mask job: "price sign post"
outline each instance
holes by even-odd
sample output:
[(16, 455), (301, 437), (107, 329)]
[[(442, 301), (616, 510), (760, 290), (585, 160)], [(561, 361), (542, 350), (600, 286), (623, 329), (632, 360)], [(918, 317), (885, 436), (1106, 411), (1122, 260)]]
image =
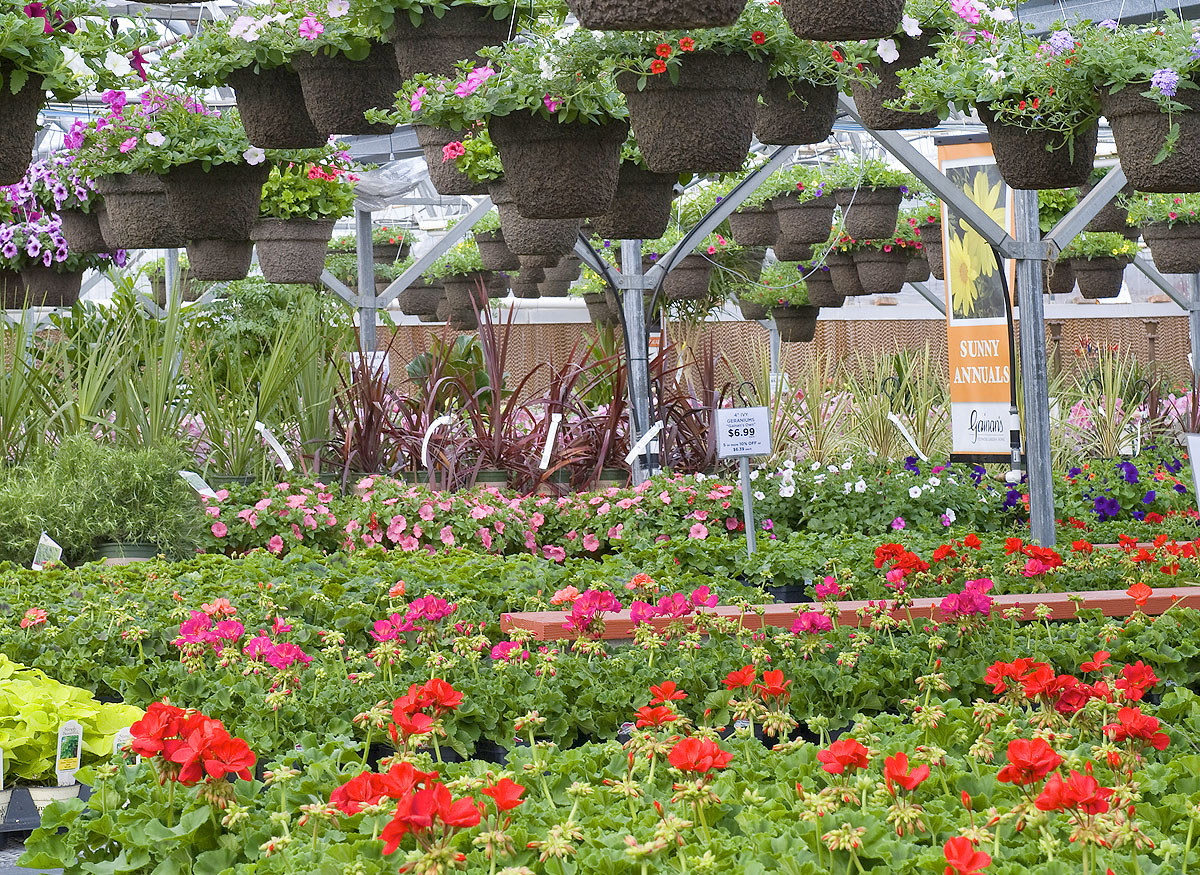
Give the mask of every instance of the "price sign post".
[(768, 407), (746, 407), (742, 408), (723, 408), (716, 411), (717, 450), (719, 458), (739, 458), (739, 465), (748, 554), (756, 552), (756, 528), (753, 511), (753, 497), (751, 489), (749, 459), (754, 456), (771, 455), (770, 419)]

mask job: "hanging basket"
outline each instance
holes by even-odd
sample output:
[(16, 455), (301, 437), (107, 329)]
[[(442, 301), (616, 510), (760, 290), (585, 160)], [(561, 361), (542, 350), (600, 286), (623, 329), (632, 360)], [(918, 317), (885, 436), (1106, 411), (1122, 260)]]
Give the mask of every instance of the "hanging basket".
[(296, 54), (291, 61), (300, 78), (306, 110), (315, 127), (327, 136), (334, 133), (351, 135), (386, 134), (395, 130), (391, 124), (367, 122), (363, 114), (371, 108), (391, 108), (403, 81), (397, 69), (394, 49), (389, 44), (375, 44), (366, 59), (354, 61), (341, 54)]
[(806, 285), (809, 301), (812, 306), (825, 307), (840, 307), (844, 301), (844, 296), (835, 291), (833, 282), (829, 271), (822, 268), (817, 268), (806, 275)]
[(65, 208), (58, 211), (61, 221), (61, 234), (66, 241), (68, 250), (73, 253), (104, 253), (109, 251), (109, 247), (102, 233), (96, 208), (99, 204), (98, 200), (93, 203), (93, 212)]
[(829, 252), (824, 259), (832, 285), (835, 293), (844, 297), (862, 296), (866, 294), (860, 281), (859, 274), (852, 256), (841, 252)]
[(1115, 298), (1120, 294), (1125, 267), (1130, 263), (1129, 257), (1103, 257), (1091, 259), (1072, 257), (1069, 261), (1082, 297), (1089, 300)]
[[(1119, 195), (1130, 195), (1133, 191), (1132, 186), (1126, 184), (1113, 199), (1108, 202), (1086, 226), (1085, 230), (1091, 232), (1108, 232), (1119, 233), (1131, 240), (1136, 240), (1141, 234), (1141, 230), (1130, 226), (1127, 221), (1128, 211), (1119, 204), (1118, 199)], [(1089, 182), (1079, 187), (1078, 194), (1081, 201), (1095, 186)]]
[(732, 237), (737, 244), (743, 246), (772, 246), (778, 234), (778, 226), (772, 206), (769, 201), (761, 206), (742, 206), (728, 217)]
[(162, 177), (146, 172), (136, 172), (129, 174), (102, 176), (95, 180), (96, 189), (104, 198), (103, 210), (98, 219), (103, 237), (108, 249), (182, 248), (186, 241), (178, 226), (173, 222), (168, 209), (166, 191)]
[(814, 339), (817, 319), (820, 308), (816, 306), (804, 306), (776, 305), (772, 310), (771, 314), (779, 331), (781, 340), (785, 342), (810, 342)]
[(10, 77), (14, 68), (10, 62), (0, 62), (0, 115), (0, 185), (12, 185), (21, 182), (30, 162), (38, 129), (38, 114), (45, 101), (46, 94), (40, 76), (32, 76), (14, 96), (10, 89)]
[(446, 321), (450, 328), (457, 331), (474, 331), (478, 329), (479, 325), (477, 312), (473, 310), (452, 310), (451, 308), (448, 312)]
[(450, 310), (455, 312), (486, 308), (487, 304), (487, 285), (493, 276), (492, 272), (486, 271), (465, 275), (452, 275), (441, 278)]
[(839, 188), (833, 192), (837, 203), (843, 210), (843, 232), (854, 239), (867, 240), (890, 238), (894, 235), (899, 212), (899, 208), (903, 195), (899, 187), (868, 188), (864, 187), (859, 189)]
[(252, 239), (257, 246), (258, 263), (267, 282), (287, 284), (317, 284), (325, 267), (326, 253), (335, 222), (331, 220), (277, 219), (260, 219), (252, 232)]
[(21, 280), (25, 288), (23, 296), (30, 307), (70, 308), (79, 300), (83, 275), (82, 271), (61, 272), (41, 265), (23, 267), (20, 272)]
[(1166, 274), (1190, 274), (1200, 272), (1200, 224), (1190, 223), (1179, 223), (1169, 226), (1165, 223), (1150, 223), (1143, 228), (1142, 235), (1151, 250), (1155, 265), (1160, 272)]
[(491, 117), (488, 125), (489, 133), (498, 150), (505, 174), (505, 180), (522, 216), (544, 219), (579, 218), (606, 213), (612, 205), (619, 173), (621, 148), (629, 132), (624, 122), (612, 121), (605, 124), (563, 123), (523, 113)]
[(1069, 294), (1073, 291), (1075, 284), (1075, 274), (1069, 260), (1053, 261), (1043, 261), (1043, 282), (1045, 292), (1051, 294)]
[(764, 305), (740, 299), (738, 303), (742, 316), (745, 321), (764, 321), (768, 318), (768, 314)]
[(489, 184), (489, 192), (498, 212), (501, 228), (506, 244), (510, 250), (520, 256), (533, 255), (547, 255), (560, 256), (571, 252), (578, 238), (581, 221), (577, 219), (531, 219), (520, 214), (507, 182)]
[(905, 275), (904, 281), (908, 283), (924, 283), (930, 279), (931, 272), (928, 260), (922, 255), (918, 255), (909, 259)]
[(785, 76), (776, 76), (769, 79), (762, 94), (762, 102), (757, 106), (754, 124), (754, 134), (763, 144), (780, 145), (806, 145), (824, 142), (830, 136), (837, 113), (837, 101), (838, 93), (836, 85), (825, 85), (802, 81), (789, 81)]
[(266, 164), (252, 165), (241, 163), (216, 164), (206, 171), (201, 163), (196, 161), (174, 167), (161, 179), (166, 188), (167, 207), (173, 223), (187, 240), (210, 240), (249, 241), (251, 232), (257, 222), (263, 185), (270, 169)]
[(704, 172), (734, 172), (742, 168), (751, 142), (758, 96), (765, 85), (767, 66), (745, 54), (724, 55), (713, 52), (696, 52), (682, 61), (677, 84), (666, 75), (647, 77), (643, 91), (638, 89), (638, 77), (628, 72), (617, 76), (617, 85), (625, 96), (636, 141), (650, 169), (660, 173)]
[(430, 284), (422, 278), (412, 285), (400, 292), (397, 299), (399, 307), (404, 314), (418, 317), (437, 314), (437, 306), (444, 296), (444, 291), (441, 285)]
[(538, 282), (531, 279), (524, 279), (519, 275), (512, 284), (512, 291), (515, 298), (528, 300), (540, 298), (540, 292), (538, 286)]
[(702, 256), (693, 253), (686, 256), (667, 274), (663, 284), (663, 290), (666, 300), (673, 302), (702, 300), (708, 296), (713, 264)]
[[(1121, 165), (1132, 188), (1138, 191), (1157, 193), (1198, 192), (1200, 186), (1200, 90), (1180, 88), (1172, 101), (1188, 108), (1167, 114), (1151, 99), (1141, 96), (1149, 85), (1131, 85), (1118, 90), (1103, 89), (1101, 93), (1102, 110), (1111, 127)], [(1179, 126), (1179, 136), (1172, 152), (1161, 162), (1154, 161), (1165, 143), (1172, 123)]]
[(460, 60), (477, 60), (477, 52), (483, 47), (503, 44), (510, 36), (510, 17), (506, 15), (498, 20), (492, 16), (493, 7), (470, 4), (448, 7), (440, 19), (427, 9), (419, 27), (414, 27), (406, 15), (401, 13), (396, 16), (396, 25), (388, 34), (401, 81), (421, 73), (451, 76)]
[(643, 31), (654, 30), (682, 30), (721, 27), (733, 24), (746, 5), (746, 0), (568, 0), (567, 5), (583, 27), (593, 30)]
[(206, 281), (232, 281), (245, 278), (249, 271), (253, 254), (253, 244), (250, 240), (190, 239), (187, 243), (187, 252), (189, 263), (189, 273), (196, 279)]
[(564, 298), (568, 296), (570, 282), (566, 281), (545, 279), (537, 284), (541, 298)]
[(915, 39), (904, 34), (893, 36), (899, 56), (894, 62), (886, 63), (881, 60), (873, 67), (880, 79), (880, 84), (872, 88), (855, 81), (851, 81), (851, 92), (864, 126), (876, 130), (902, 130), (934, 128), (940, 123), (938, 112), (904, 112), (888, 108), (885, 104), (904, 98), (904, 89), (900, 86), (898, 71), (916, 67), (924, 58), (933, 56), (932, 41), (941, 38), (941, 34), (929, 33)]
[[(559, 255), (520, 255), (521, 273), (529, 272), (532, 276), (533, 271), (540, 269), (544, 272), (545, 268), (551, 268), (557, 265), (562, 256)], [(537, 281), (541, 280), (543, 276), (539, 276)]]
[(1094, 164), (1099, 126), (1094, 123), (1085, 131), (1075, 135), (1067, 142), (1056, 132), (1033, 130), (998, 123), (987, 106), (978, 106), (978, 115), (987, 128), (998, 169), (1005, 182), (1014, 189), (1039, 190), (1077, 187), (1088, 181)]
[(825, 242), (830, 236), (835, 205), (834, 197), (826, 195), (801, 202), (795, 194), (785, 194), (774, 197), (771, 202), (775, 213), (779, 231), (779, 236), (776, 241), (797, 244), (815, 244)]
[(392, 264), (405, 258), (412, 246), (407, 238), (398, 243), (384, 242), (372, 244), (372, 258), (375, 264)]
[(894, 248), (889, 252), (870, 248), (854, 251), (853, 260), (864, 294), (896, 294), (900, 292), (904, 284), (910, 258), (906, 249)]
[(658, 239), (669, 225), (676, 175), (654, 173), (635, 164), (626, 162), (621, 164), (615, 195), (608, 211), (591, 219), (594, 233), (606, 240), (640, 239), (647, 240)]
[(500, 271), (515, 271), (521, 268), (520, 258), (509, 250), (504, 241), (503, 232), (497, 231), (478, 232), (473, 235), (478, 248), (483, 266), (489, 270)]
[(564, 255), (554, 267), (544, 268), (544, 278), (548, 280), (573, 282), (581, 276), (582, 262), (580, 258), (572, 254)]
[(788, 262), (808, 261), (812, 256), (813, 248), (812, 244), (799, 244), (777, 239), (772, 248), (778, 260)]
[(486, 281), (486, 291), (490, 299), (498, 299), (508, 296), (511, 277), (509, 273), (502, 271), (491, 272), (491, 276)]
[(454, 196), (487, 194), (488, 187), (486, 183), (477, 183), (457, 168), (454, 161), (444, 161), (443, 147), (453, 142), (461, 142), (465, 133), (432, 126), (414, 124), (413, 129), (423, 151), (430, 180), (440, 195)]
[(618, 322), (617, 314), (612, 310), (604, 293), (583, 295), (583, 299), (587, 309), (589, 317), (593, 323), (599, 326), (615, 326)]
[(819, 41), (840, 41), (891, 37), (899, 27), (904, 10), (904, 0), (856, 0), (852, 3), (835, 0), (781, 0), (782, 10), (789, 25), (798, 38)]
[(328, 138), (313, 123), (305, 109), (300, 79), (295, 71), (286, 66), (258, 70), (257, 74), (251, 66), (230, 71), (226, 83), (233, 88), (241, 121), (250, 143), (264, 149), (302, 149), (324, 147)]
[(942, 229), (940, 223), (927, 224), (921, 228), (922, 252), (929, 263), (932, 276), (939, 280), (945, 280), (943, 251), (942, 244)]

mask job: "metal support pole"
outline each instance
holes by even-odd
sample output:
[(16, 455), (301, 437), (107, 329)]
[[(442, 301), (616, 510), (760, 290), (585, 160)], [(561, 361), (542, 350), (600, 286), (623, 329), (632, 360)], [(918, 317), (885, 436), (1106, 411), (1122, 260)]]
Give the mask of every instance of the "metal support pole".
[[(770, 379), (773, 384), (776, 379), (780, 372), (781, 362), (781, 335), (777, 324), (773, 318), (768, 321), (770, 352)], [(772, 384), (772, 391), (775, 389)]]
[(377, 302), (375, 287), (371, 211), (355, 208), (356, 230), (356, 244), (358, 279), (358, 303), (360, 340), (363, 351), (369, 353), (374, 352), (376, 348)]
[[(1024, 402), (1025, 446), (1030, 502), (1031, 540), (1045, 547), (1054, 547), (1056, 542), (1053, 484), (1051, 465), (1051, 437), (1048, 386), (1048, 364), (1044, 324), (1042, 260), (1023, 257), (1017, 261), (1017, 281), (1020, 322), (1020, 362)], [(1016, 239), (1019, 243), (1036, 243), (1040, 237), (1037, 192), (1030, 190), (1013, 190)]]
[(173, 308), (178, 309), (182, 303), (181, 286), (182, 286), (179, 267), (179, 258), (178, 249), (168, 247), (165, 251), (164, 266), (164, 276), (166, 296), (166, 310), (169, 311)]
[(946, 309), (945, 298), (936, 294), (923, 282), (914, 282), (906, 284), (910, 287), (915, 290), (929, 303), (943, 315), (946, 315)]
[(1191, 361), (1193, 376), (1193, 398), (1200, 389), (1200, 380), (1196, 376), (1200, 368), (1200, 275), (1188, 275), (1189, 301), (1188, 312)]
[[(630, 446), (634, 445), (650, 428), (650, 385), (648, 365), (648, 348), (644, 304), (645, 287), (642, 270), (642, 240), (622, 240), (621, 245), (622, 274), (631, 281), (623, 295), (624, 320), (629, 352), (628, 375), (628, 386), (630, 406)], [(645, 463), (646, 458), (653, 460), (654, 454), (648, 446), (646, 456), (640, 456), (633, 461), (633, 483), (638, 485), (654, 472)]]
[(749, 458), (742, 456), (739, 461), (739, 470), (743, 503), (743, 509), (748, 553), (751, 557), (756, 551), (756, 525), (753, 510), (753, 496), (751, 490), (751, 486)]

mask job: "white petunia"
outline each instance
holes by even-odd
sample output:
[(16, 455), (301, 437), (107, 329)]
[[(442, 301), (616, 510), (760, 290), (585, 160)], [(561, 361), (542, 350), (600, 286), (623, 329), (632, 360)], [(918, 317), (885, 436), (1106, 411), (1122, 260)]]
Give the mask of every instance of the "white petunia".
[(956, 515), (953, 509), (946, 508), (945, 514), (946, 518), (952, 523), (956, 521)]
[(132, 67), (128, 58), (125, 56), (109, 50), (106, 55), (104, 63), (104, 67), (113, 74), (119, 77), (123, 77), (129, 75), (132, 71)]
[(908, 36), (914, 38), (921, 36), (923, 32), (919, 22), (916, 18), (906, 15), (901, 19), (901, 27)]
[(994, 21), (1001, 22), (1011, 22), (1014, 18), (1013, 12), (1009, 9), (998, 5), (998, 6), (990, 11), (990, 16)]
[(156, 147), (164, 145), (166, 141), (166, 137), (161, 132), (151, 131), (144, 136), (144, 141), (149, 145)]
[(349, 11), (349, 4), (348, 0), (329, 0), (327, 7), (327, 11), (330, 16), (334, 18), (338, 18), (346, 15)]
[(229, 36), (236, 38), (242, 38), (251, 39), (246, 35), (251, 31), (256, 31), (257, 20), (250, 16), (242, 15), (237, 17), (229, 29)]
[(894, 39), (881, 39), (877, 46), (877, 53), (882, 60), (887, 64), (891, 64), (898, 60), (899, 56), (898, 48)]
[(750, 472), (750, 477), (751, 481), (755, 481), (758, 479), (760, 472), (756, 469)]
[(841, 469), (845, 471), (849, 471), (852, 467), (852, 459), (848, 459), (842, 464)]
[(930, 477), (927, 482), (930, 487), (935, 487), (940, 486), (941, 482), (940, 478), (936, 477)]
[(908, 491), (910, 498), (915, 499), (920, 497), (922, 493), (922, 488), (919, 486), (912, 486)]
[(265, 162), (265, 151), (259, 147), (251, 146), (241, 154), (247, 164), (256, 165)]
[(792, 460), (788, 460), (784, 462), (784, 468), (790, 470), (795, 468), (795, 462)]
[(67, 66), (76, 77), (91, 77), (92, 71), (79, 53), (68, 47), (63, 47), (64, 60)]
[(765, 499), (765, 494), (761, 491), (755, 491), (753, 494), (754, 499), (760, 501)]
[(846, 480), (843, 485), (843, 490), (844, 494), (849, 494), (853, 489), (854, 484)]
[(815, 472), (816, 471), (820, 470), (821, 466), (819, 462), (814, 462), (811, 466), (811, 470)]
[(780, 488), (779, 493), (780, 498), (789, 498), (794, 496), (795, 492), (795, 488), (786, 486)]
[(868, 490), (868, 486), (864, 480), (860, 478), (859, 480), (854, 483), (854, 488), (857, 493), (864, 493)]
[(706, 479), (706, 475), (702, 472), (696, 472), (694, 475), (694, 479), (698, 482), (702, 482)]
[(841, 469), (835, 465), (831, 465), (826, 468), (829, 473), (838, 473)]

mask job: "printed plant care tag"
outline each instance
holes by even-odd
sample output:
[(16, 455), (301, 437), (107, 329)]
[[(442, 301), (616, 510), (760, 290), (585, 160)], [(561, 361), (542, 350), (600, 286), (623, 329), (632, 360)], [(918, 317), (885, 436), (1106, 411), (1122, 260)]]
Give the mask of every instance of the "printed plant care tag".
[(256, 421), (254, 426), (279, 459), (284, 468), (288, 471), (294, 470), (294, 464), (285, 450), (270, 430), (261, 422)]
[(52, 539), (44, 530), (40, 537), (31, 566), (32, 570), (41, 571), (47, 563), (56, 562), (61, 559), (63, 548)]
[(198, 473), (186, 470), (182, 470), (178, 472), (181, 478), (202, 497), (213, 499), (217, 499), (217, 494)]
[(69, 720), (60, 725), (58, 736), (56, 763), (56, 773), (59, 786), (69, 786), (75, 784), (75, 773), (80, 769), (83, 732), (81, 724), (74, 720)]
[(133, 738), (131, 728), (127, 727), (119, 730), (115, 735), (113, 741), (113, 755), (120, 758), (122, 763), (129, 765), (133, 765), (141, 761), (141, 757), (127, 749)]

